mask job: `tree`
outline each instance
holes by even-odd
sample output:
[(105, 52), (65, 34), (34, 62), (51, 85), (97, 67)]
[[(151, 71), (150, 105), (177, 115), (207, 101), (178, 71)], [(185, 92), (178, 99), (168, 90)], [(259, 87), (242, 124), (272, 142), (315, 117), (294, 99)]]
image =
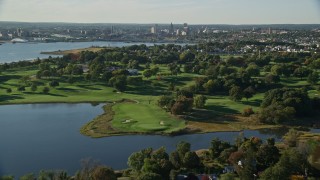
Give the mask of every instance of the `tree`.
[(205, 89), (207, 93), (211, 93), (211, 94), (218, 90), (219, 90), (220, 86), (219, 82), (217, 81), (219, 80), (208, 80), (206, 84), (205, 82), (203, 85), (204, 90)]
[(135, 152), (130, 155), (128, 159), (128, 163), (127, 163), (129, 167), (133, 169), (135, 171), (140, 172), (144, 164), (144, 160), (147, 158), (150, 158), (151, 156), (152, 149), (151, 148), (147, 148), (147, 149), (142, 150), (138, 152)]
[(207, 98), (203, 95), (197, 95), (196, 97), (195, 95), (194, 102), (194, 106), (197, 108), (203, 108), (205, 105)]
[(48, 87), (44, 87), (42, 91), (44, 94), (48, 94), (50, 90), (50, 88)]
[(191, 145), (190, 144), (190, 143), (183, 141), (182, 141), (178, 143), (176, 147), (176, 151), (178, 152), (180, 159), (183, 159), (186, 153), (189, 152), (190, 152)]
[(143, 84), (143, 80), (141, 76), (129, 76), (127, 79), (127, 84), (132, 85), (142, 85)]
[(280, 157), (280, 154), (278, 149), (275, 145), (275, 141), (273, 138), (269, 138), (267, 141), (267, 143), (260, 146), (256, 154), (257, 167), (258, 171), (262, 171), (269, 167), (270, 167), (277, 163)]
[(253, 114), (254, 114), (254, 112), (252, 108), (250, 106), (249, 108), (245, 108), (242, 113), (242, 114), (244, 117), (248, 117)]
[(29, 173), (31, 174), (27, 174), (19, 178), (21, 180), (32, 180), (36, 179), (33, 173)]
[(180, 157), (178, 152), (176, 151), (174, 151), (170, 154), (169, 159), (171, 163), (175, 169), (180, 169), (180, 168), (182, 165), (182, 161)]
[(268, 84), (275, 84), (280, 82), (280, 76), (271, 74), (267, 74), (265, 77), (265, 82)]
[(191, 61), (195, 59), (195, 54), (194, 54), (190, 51), (185, 51), (181, 53), (179, 57), (180, 61), (184, 62), (183, 63)]
[(296, 149), (291, 148), (286, 150), (285, 150), (280, 158), (280, 159), (275, 165), (268, 168), (262, 173), (260, 177), (265, 180), (274, 179), (288, 179), (291, 175), (298, 174), (304, 174), (307, 162), (306, 158), (297, 151)]
[(161, 176), (159, 174), (153, 173), (143, 173), (136, 179), (139, 180), (163, 180)]
[(154, 173), (159, 174), (160, 168), (159, 164), (158, 164), (157, 160), (149, 158), (145, 158), (144, 161), (143, 167), (142, 168), (142, 172), (149, 173)]
[(298, 131), (294, 129), (290, 129), (288, 133), (284, 136), (284, 142), (290, 147), (296, 147), (298, 140), (298, 138), (302, 135), (301, 132)]
[(312, 85), (316, 85), (318, 81), (319, 77), (319, 74), (315, 71), (313, 72), (309, 75), (307, 80), (309, 84), (310, 83)]
[(8, 94), (12, 93), (12, 89), (11, 88), (7, 88), (6, 91)]
[(109, 80), (109, 84), (111, 85), (119, 91), (122, 92), (126, 90), (127, 82), (127, 77), (124, 75), (120, 75), (118, 76), (113, 77)]
[(33, 92), (37, 90), (37, 84), (35, 83), (34, 82), (31, 86), (31, 91), (33, 91)]
[(236, 175), (233, 173), (227, 173), (225, 174), (221, 174), (219, 179), (222, 180), (235, 180), (236, 179)]
[(93, 169), (91, 174), (92, 180), (117, 180), (117, 178), (113, 170), (113, 169), (110, 168), (105, 166), (99, 166)]
[(52, 171), (45, 171), (41, 170), (39, 173), (38, 178), (38, 180), (42, 180), (53, 179), (55, 178), (55, 173)]
[(242, 161), (242, 167), (241, 167), (237, 170), (239, 175), (240, 179), (248, 180), (250, 179), (254, 179), (255, 176), (257, 176), (256, 173), (256, 166), (255, 153), (253, 149), (248, 149), (245, 154), (244, 159), (244, 161)]
[(0, 179), (3, 180), (15, 180), (14, 176), (0, 176)]
[(30, 84), (30, 80), (31, 80), (30, 76), (23, 76), (20, 80), (20, 84), (23, 86), (29, 86)]
[(190, 169), (194, 169), (199, 167), (200, 165), (200, 160), (196, 153), (194, 152), (187, 152), (184, 157), (183, 159), (183, 163), (186, 168)]
[(158, 101), (158, 106), (159, 106), (167, 111), (170, 111), (172, 107), (175, 102), (173, 97), (171, 96), (164, 95), (160, 97)]
[(99, 78), (100, 78), (100, 74), (103, 73), (103, 69), (104, 70), (106, 66), (104, 62), (105, 62), (105, 58), (103, 56), (99, 56), (97, 57), (93, 60), (90, 62), (89, 67), (89, 71), (91, 75), (91, 77), (94, 81), (95, 80)]
[(68, 65), (64, 68), (63, 72), (66, 74), (70, 75), (74, 73), (73, 72), (74, 65), (70, 63), (68, 63)]
[(310, 70), (306, 68), (302, 67), (299, 67), (295, 69), (293, 73), (293, 74), (295, 77), (299, 77), (301, 80), (303, 77), (307, 77), (310, 73)]
[(187, 112), (191, 110), (192, 108), (193, 102), (193, 98), (188, 98), (184, 96), (179, 96), (176, 101), (173, 105), (171, 109), (172, 114), (179, 115), (185, 112)]
[(255, 93), (255, 91), (253, 87), (251, 86), (247, 87), (247, 88), (243, 90), (243, 95), (247, 100), (247, 102), (249, 98), (253, 97), (253, 96)]
[(184, 108), (184, 104), (181, 102), (175, 102), (171, 108), (171, 113), (175, 115), (179, 115), (183, 114), (184, 111), (185, 113)]
[(84, 73), (83, 68), (81, 65), (74, 65), (72, 70), (72, 74), (75, 75), (82, 75)]
[(222, 152), (226, 149), (230, 148), (232, 146), (229, 143), (221, 141), (220, 139), (216, 138), (215, 138), (211, 140), (209, 151), (212, 159), (215, 159), (219, 157)]
[[(282, 110), (284, 112), (283, 108), (287, 108), (284, 110), (289, 112), (289, 109), (292, 113), (293, 111), (293, 116), (307, 116), (311, 115), (313, 111), (312, 108), (311, 101), (306, 91), (302, 89), (280, 88), (282, 89), (276, 89), (270, 90), (265, 93), (265, 96), (263, 101), (261, 104), (262, 110), (263, 112), (263, 108), (268, 108), (266, 107), (271, 106), (273, 107), (269, 107), (270, 113), (273, 113), (272, 110), (279, 111), (279, 114)], [(292, 112), (292, 109), (289, 108), (294, 108)], [(277, 112), (274, 113), (277, 114)]]
[(41, 71), (41, 76), (39, 77), (46, 77), (47, 78), (51, 76), (51, 72), (48, 70), (43, 70), (45, 71)]
[(55, 87), (59, 86), (59, 82), (55, 80), (54, 80), (50, 82), (49, 85), (49, 86), (54, 88)]
[(101, 79), (106, 82), (107, 82), (111, 79), (113, 75), (112, 76), (112, 72), (108, 71), (105, 71), (102, 75)]
[(185, 73), (191, 73), (193, 69), (194, 66), (191, 64), (185, 64), (183, 68)]
[(21, 92), (25, 91), (25, 86), (20, 86), (16, 89)]
[(167, 65), (169, 66), (168, 67), (171, 72), (172, 75), (177, 75), (181, 73), (180, 68), (176, 63), (171, 63)]
[(151, 69), (147, 69), (143, 72), (143, 76), (147, 78), (150, 78), (151, 77), (153, 73)]
[(247, 72), (248, 76), (252, 77), (253, 76), (259, 76), (260, 74), (260, 70), (258, 66), (254, 64), (255, 65), (249, 65), (246, 69), (245, 71)]
[(273, 124), (279, 124), (286, 121), (292, 120), (294, 117), (296, 112), (294, 108), (293, 107), (285, 106), (277, 104), (273, 104), (264, 108), (261, 108), (260, 112), (258, 115), (259, 120), (264, 123)]
[(136, 60), (129, 60), (128, 65), (127, 63), (127, 68), (132, 69), (138, 69), (139, 67), (139, 62)]
[(157, 74), (160, 70), (160, 68), (156, 66), (152, 68), (151, 69), (152, 75), (155, 75), (153, 76), (157, 75)]
[(277, 65), (272, 66), (271, 70), (271, 74), (279, 76), (282, 74), (282, 66), (275, 64)]
[(238, 86), (233, 86), (229, 91), (229, 96), (231, 100), (236, 101), (240, 101), (243, 97), (243, 93), (240, 87)]

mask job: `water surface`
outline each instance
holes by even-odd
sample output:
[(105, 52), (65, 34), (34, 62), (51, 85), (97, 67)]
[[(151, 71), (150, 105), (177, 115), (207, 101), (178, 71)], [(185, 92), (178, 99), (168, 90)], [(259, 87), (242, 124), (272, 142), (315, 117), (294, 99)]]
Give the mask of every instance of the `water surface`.
[[(185, 135), (173, 137), (154, 135), (139, 135), (111, 137), (96, 139), (84, 136), (79, 133), (81, 126), (103, 112), (102, 105), (94, 106), (90, 104), (28, 104), (26, 105), (4, 105), (0, 106), (0, 171), (0, 175), (9, 174), (13, 174), (17, 177), (30, 172), (38, 173), (41, 169), (50, 170), (52, 169), (57, 170), (61, 169), (66, 170), (71, 174), (80, 168), (80, 160), (86, 158), (90, 157), (97, 160), (106, 165), (111, 166), (115, 169), (122, 169), (127, 168), (127, 159), (132, 153), (145, 148), (151, 147), (155, 149), (165, 145), (168, 152), (172, 152), (175, 148), (176, 144), (181, 141), (186, 141), (192, 144), (192, 150), (207, 148), (210, 146), (210, 141), (214, 138), (219, 138), (224, 141), (233, 142), (240, 132), (225, 132), (201, 134)], [(281, 135), (270, 130), (255, 131), (245, 130), (243, 132), (244, 136), (249, 137), (255, 136), (264, 139), (271, 137), (275, 137), (279, 142)]]
[[(42, 54), (39, 53), (43, 52), (48, 52), (60, 50), (67, 50), (74, 49), (85, 48), (93, 46), (108, 47), (122, 47), (127, 46), (144, 44), (148, 46), (150, 46), (154, 45), (155, 43), (136, 43), (116, 42), (105, 42), (97, 41), (95, 42), (67, 42), (45, 43), (5, 43), (1, 45), (0, 46), (0, 63), (20, 61), (23, 60), (32, 60), (38, 58), (48, 58), (49, 56), (50, 55)], [(156, 44), (165, 44), (163, 43), (157, 43)], [(50, 56), (55, 57), (56, 56), (52, 55)], [(182, 45), (186, 45), (184, 44), (179, 44)]]

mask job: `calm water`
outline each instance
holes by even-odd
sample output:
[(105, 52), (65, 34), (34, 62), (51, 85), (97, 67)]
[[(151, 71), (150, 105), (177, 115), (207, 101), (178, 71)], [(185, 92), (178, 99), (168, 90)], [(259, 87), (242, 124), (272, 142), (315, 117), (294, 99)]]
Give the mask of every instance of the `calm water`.
[[(32, 60), (38, 58), (46, 58), (50, 56), (48, 55), (40, 54), (41, 52), (45, 52), (61, 50), (68, 50), (72, 49), (85, 48), (93, 46), (99, 46), (120, 47), (133, 45), (140, 44), (146, 44), (147, 46), (151, 46), (155, 44), (153, 43), (136, 43), (114, 42), (62, 42), (59, 42), (55, 43), (14, 43), (16, 44), (10, 43), (5, 43), (1, 45), (0, 46), (0, 63), (9, 62), (19, 61), (24, 60)], [(158, 44), (162, 44), (160, 43), (155, 43)], [(185, 44), (180, 44), (183, 45)]]
[[(216, 137), (226, 141), (233, 142), (239, 132), (229, 132), (187, 135), (173, 137), (161, 136), (133, 135), (135, 136), (123, 136), (94, 139), (82, 135), (78, 132), (81, 126), (102, 112), (102, 105), (94, 106), (90, 104), (39, 104), (37, 105), (6, 105), (0, 106), (0, 125), (1, 129), (0, 134), (0, 175), (9, 174), (13, 174), (17, 177), (30, 172), (38, 172), (43, 169), (49, 170), (52, 169), (63, 169), (72, 174), (80, 167), (80, 160), (89, 157), (99, 160), (102, 163), (111, 166), (115, 169), (127, 168), (127, 159), (131, 153), (148, 147), (157, 148), (165, 146), (169, 152), (173, 151), (177, 143), (182, 140), (192, 143), (192, 150), (208, 148), (211, 140)], [(276, 137), (275, 132), (265, 131), (246, 131), (243, 132), (246, 137), (257, 136), (263, 139), (270, 137)]]

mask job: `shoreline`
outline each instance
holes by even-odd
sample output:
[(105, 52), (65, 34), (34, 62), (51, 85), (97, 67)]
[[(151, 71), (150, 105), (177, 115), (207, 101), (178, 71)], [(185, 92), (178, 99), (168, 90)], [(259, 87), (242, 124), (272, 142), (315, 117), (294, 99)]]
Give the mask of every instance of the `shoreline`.
[[(117, 136), (140, 135), (148, 135), (173, 136), (171, 137), (183, 135), (202, 134), (212, 133), (225, 132), (241, 132), (245, 130), (249, 130), (278, 129), (284, 128), (285, 129), (295, 128), (296, 129), (303, 129), (308, 130), (303, 132), (308, 132), (312, 129), (320, 129), (316, 127), (304, 126), (299, 126), (277, 125), (267, 125), (269, 124), (258, 125), (255, 127), (247, 127), (236, 129), (226, 129), (228, 128), (222, 129), (200, 129), (202, 128), (193, 129), (188, 126), (188, 122), (186, 119), (186, 124), (185, 128), (175, 131), (170, 132), (156, 131), (141, 132), (135, 131), (130, 132), (128, 131), (122, 131), (120, 130), (112, 132), (102, 133), (92, 133), (88, 132), (93, 130), (90, 129), (95, 121), (104, 120), (106, 119), (100, 119), (105, 115), (110, 116), (110, 112), (114, 113), (114, 111), (107, 111), (106, 107), (111, 107), (116, 104), (114, 101), (85, 101), (73, 102), (61, 101), (59, 102), (39, 102), (17, 103), (1, 103), (0, 106), (5, 105), (26, 105), (31, 104), (29, 105), (36, 104), (83, 104), (87, 103), (92, 104), (106, 104), (102, 106), (103, 112), (94, 118), (90, 120), (79, 129), (80, 134), (92, 138), (103, 138)], [(106, 122), (110, 122), (113, 120), (113, 116), (108, 121)], [(116, 101), (121, 103), (124, 99)], [(209, 123), (212, 125), (217, 125), (214, 123)], [(231, 125), (234, 123), (229, 123), (227, 124)], [(113, 128), (112, 126), (109, 127)]]
[[(41, 41), (33, 41), (31, 40), (27, 42), (23, 42), (26, 43), (60, 43), (73, 43), (90, 42), (113, 42), (130, 43), (158, 43), (178, 44), (193, 44), (200, 43), (197, 41), (165, 41), (161, 40), (159, 41), (147, 41), (149, 40), (144, 41), (138, 40), (140, 41), (130, 40), (124, 40), (118, 39), (120, 40), (99, 40), (81, 41), (82, 40), (78, 41), (47, 41), (49, 42)], [(8, 41), (0, 41), (1, 44), (9, 43), (12, 44), (11, 40), (6, 40)]]

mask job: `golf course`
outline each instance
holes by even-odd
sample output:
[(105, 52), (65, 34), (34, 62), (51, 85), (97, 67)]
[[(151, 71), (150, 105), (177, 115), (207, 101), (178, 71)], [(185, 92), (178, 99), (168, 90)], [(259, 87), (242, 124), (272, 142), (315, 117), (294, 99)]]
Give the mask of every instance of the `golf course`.
[[(143, 46), (135, 46), (127, 49), (111, 48), (93, 48), (53, 52), (53, 54), (60, 54), (65, 56), (61, 58), (52, 58), (25, 63), (12, 63), (8, 68), (3, 65), (0, 77), (1, 85), (0, 104), (62, 103), (105, 103), (104, 113), (83, 125), (80, 132), (85, 135), (95, 138), (109, 136), (129, 134), (151, 134), (174, 135), (189, 133), (199, 133), (225, 131), (240, 131), (244, 129), (259, 129), (281, 127), (279, 123), (265, 123), (258, 121), (255, 115), (243, 116), (243, 111), (249, 108), (252, 113), (259, 112), (268, 86), (260, 88), (261, 80), (268, 72), (261, 68), (259, 73), (255, 73), (255, 77), (249, 77), (250, 82), (257, 83), (255, 93), (245, 98), (233, 99), (224, 88), (232, 87), (234, 85), (225, 85), (220, 87), (213, 93), (209, 84), (207, 73), (195, 73), (187, 70), (188, 64), (170, 64), (154, 63), (150, 66), (148, 61), (139, 63), (135, 60), (117, 60), (120, 52), (127, 52), (135, 55), (139, 50), (132, 51), (132, 48), (147, 48)], [(205, 101), (201, 107), (193, 107), (189, 110), (178, 114), (164, 106), (159, 106), (159, 99), (164, 96), (177, 97), (172, 102), (179, 102), (179, 93), (188, 92), (190, 88), (195, 92), (193, 96), (205, 95)], [(299, 88), (308, 87), (308, 96), (312, 98), (319, 96), (315, 85), (309, 85), (306, 77), (281, 77), (279, 82), (269, 85), (275, 87)], [(128, 71), (123, 71), (123, 67), (131, 65), (138, 70), (135, 75), (120, 75)], [(232, 56), (213, 57), (219, 58), (221, 62), (228, 62)], [(99, 66), (111, 67), (117, 69), (106, 73)], [(242, 71), (239, 67), (233, 66), (228, 70), (233, 72)], [(194, 90), (198, 81), (206, 81), (196, 88), (200, 90)], [(125, 84), (121, 85), (121, 76), (125, 77)], [(89, 68), (87, 72), (82, 72), (83, 67)], [(81, 73), (76, 73), (78, 68), (81, 67)], [(104, 59), (116, 58), (110, 62)], [(102, 71), (94, 74), (97, 68)], [(221, 75), (216, 78), (229, 78)], [(68, 59), (75, 57), (81, 60)], [(151, 74), (146, 73), (149, 69)]]

